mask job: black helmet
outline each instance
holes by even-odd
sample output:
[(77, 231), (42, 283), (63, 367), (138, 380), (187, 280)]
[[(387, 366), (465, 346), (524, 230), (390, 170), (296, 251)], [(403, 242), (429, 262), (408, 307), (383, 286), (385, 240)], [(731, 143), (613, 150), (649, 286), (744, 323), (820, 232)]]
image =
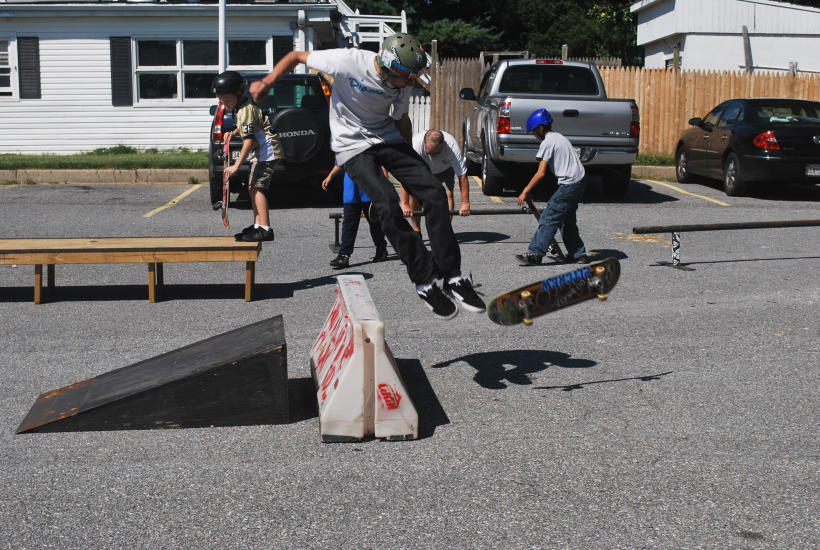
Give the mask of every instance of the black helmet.
[(244, 92), (245, 88), (244, 80), (240, 73), (233, 71), (227, 71), (220, 74), (213, 80), (212, 87), (212, 93), (218, 95), (239, 92)]

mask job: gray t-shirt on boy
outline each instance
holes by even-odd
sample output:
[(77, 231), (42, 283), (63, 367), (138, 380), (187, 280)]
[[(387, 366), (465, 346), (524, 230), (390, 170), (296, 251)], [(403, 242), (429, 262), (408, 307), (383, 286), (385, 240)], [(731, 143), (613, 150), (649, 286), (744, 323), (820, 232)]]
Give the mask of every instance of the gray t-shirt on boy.
[(410, 88), (393, 89), (382, 85), (381, 80), (374, 63), (375, 53), (356, 49), (334, 49), (310, 52), (307, 62), (308, 67), (326, 73), (334, 78), (330, 107), (330, 127), (332, 135), (331, 148), (336, 154), (338, 164), (342, 165), (349, 159), (376, 144), (401, 142), (403, 138), (395, 124), (396, 120), (409, 111)]
[(539, 150), (536, 156), (537, 160), (544, 160), (548, 162), (549, 167), (558, 180), (558, 184), (569, 184), (576, 183), (583, 179), (585, 175), (585, 170), (572, 145), (569, 140), (559, 133), (549, 132), (541, 143)]

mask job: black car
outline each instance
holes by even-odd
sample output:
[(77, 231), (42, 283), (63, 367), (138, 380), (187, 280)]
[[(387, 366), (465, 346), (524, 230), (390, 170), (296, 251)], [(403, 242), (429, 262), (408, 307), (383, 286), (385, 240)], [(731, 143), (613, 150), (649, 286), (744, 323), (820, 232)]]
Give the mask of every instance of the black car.
[[(330, 148), (329, 105), (331, 86), (322, 76), (311, 74), (288, 74), (279, 79), (266, 99), (258, 104), (263, 113), (268, 116), (273, 132), (278, 134), (285, 158), (277, 165), (273, 185), (295, 183), (320, 185), (322, 180), (329, 174), (335, 163), (335, 155)], [(210, 111), (214, 117), (211, 128), (209, 155), (209, 174), (211, 203), (221, 201), (223, 181), (222, 139), (223, 133), (235, 129), (236, 125), (232, 113), (220, 104), (211, 106)], [(231, 181), (231, 191), (235, 193), (247, 190), (250, 163), (246, 160)], [(244, 140), (234, 136), (230, 145), (232, 160), (238, 158)], [(250, 83), (262, 79), (265, 75), (245, 75), (245, 95), (252, 101), (248, 92)], [(341, 182), (338, 177), (332, 190), (335, 198), (342, 196)]]
[(676, 173), (678, 182), (689, 183), (697, 175), (723, 180), (726, 195), (739, 196), (746, 194), (752, 186), (800, 184), (811, 185), (820, 183), (820, 102), (794, 99), (774, 98), (755, 98), (751, 99), (731, 99), (720, 104), (703, 119), (695, 117), (688, 122), (693, 126), (682, 134), (676, 150)]

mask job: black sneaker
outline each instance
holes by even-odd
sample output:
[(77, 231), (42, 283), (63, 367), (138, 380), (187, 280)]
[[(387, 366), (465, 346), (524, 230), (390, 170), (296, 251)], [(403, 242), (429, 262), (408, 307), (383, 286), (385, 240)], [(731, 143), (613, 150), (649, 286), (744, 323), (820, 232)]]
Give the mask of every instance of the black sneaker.
[(425, 291), (416, 290), (419, 296), (436, 316), (441, 319), (450, 319), (456, 316), (458, 312), (458, 308), (455, 303), (443, 293), (434, 282), (431, 287)]
[(344, 269), (349, 267), (349, 257), (339, 254), (335, 259), (330, 262), (330, 266), (334, 269)]
[(466, 310), (473, 313), (482, 313), (486, 311), (486, 306), (483, 301), (474, 290), (470, 279), (466, 278), (462, 278), (451, 285), (448, 281), (444, 283), (444, 291), (456, 300), (459, 305)]
[(589, 262), (588, 256), (586, 254), (582, 254), (582, 255), (576, 258), (569, 260), (568, 259), (569, 263), (584, 264), (588, 264)]
[(242, 236), (242, 242), (251, 242), (274, 241), (274, 233), (272, 229), (265, 230), (259, 227), (246, 234)]
[(235, 234), (234, 236), (237, 241), (241, 241), (243, 236), (247, 234), (250, 234), (255, 228), (254, 224), (251, 224), (251, 225), (245, 228), (239, 233)]
[(515, 258), (524, 265), (542, 265), (542, 257), (534, 254), (529, 250), (523, 254), (515, 255)]
[(377, 248), (376, 253), (372, 261), (375, 263), (385, 261), (388, 257), (388, 252), (386, 248)]

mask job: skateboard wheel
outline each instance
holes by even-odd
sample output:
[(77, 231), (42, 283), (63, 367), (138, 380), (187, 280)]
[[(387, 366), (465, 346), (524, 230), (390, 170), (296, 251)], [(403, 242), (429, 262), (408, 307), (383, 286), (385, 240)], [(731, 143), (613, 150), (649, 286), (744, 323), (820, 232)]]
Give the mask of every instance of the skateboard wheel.
[(608, 295), (606, 294), (598, 294), (598, 299), (601, 301), (605, 301), (608, 297)]
[(530, 318), (526, 318), (523, 320), (523, 324), (526, 326), (530, 326), (533, 324), (533, 320)]
[(595, 269), (596, 274), (601, 275), (606, 271), (606, 268), (601, 266), (597, 267)]
[(528, 291), (523, 291), (520, 296), (521, 298), (526, 300), (527, 299), (531, 298), (532, 294)]

